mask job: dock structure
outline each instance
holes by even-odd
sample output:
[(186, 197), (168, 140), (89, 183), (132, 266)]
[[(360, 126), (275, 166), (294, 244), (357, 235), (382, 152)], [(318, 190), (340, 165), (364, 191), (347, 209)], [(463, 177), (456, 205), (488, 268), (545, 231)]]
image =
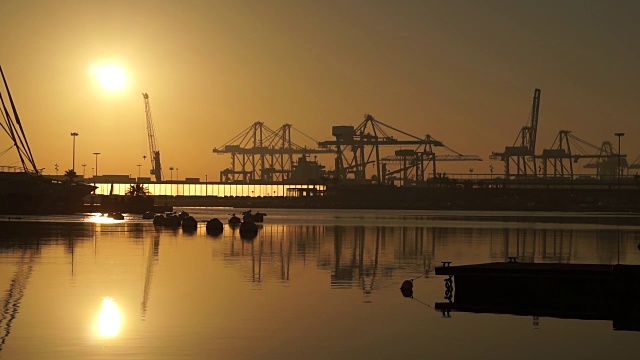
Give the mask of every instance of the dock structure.
[(523, 263), (517, 262), (517, 258), (511, 257), (508, 262), (500, 262), (454, 266), (450, 266), (451, 262), (445, 262), (442, 266), (435, 269), (436, 275), (449, 275), (456, 276), (456, 282), (460, 281), (462, 277), (472, 276), (489, 277), (516, 277), (525, 278), (529, 277), (537, 279), (546, 277), (559, 278), (582, 278), (587, 277), (591, 279), (596, 278), (610, 278), (616, 265), (606, 264), (574, 264), (552, 263)]
[(519, 263), (512, 257), (509, 262), (502, 262), (455, 266), (450, 266), (447, 262), (435, 269), (435, 275), (445, 275), (445, 302), (437, 302), (434, 307), (443, 313), (458, 312), (487, 313), (592, 320), (613, 320), (613, 329), (640, 331), (640, 265), (580, 264), (536, 263)]

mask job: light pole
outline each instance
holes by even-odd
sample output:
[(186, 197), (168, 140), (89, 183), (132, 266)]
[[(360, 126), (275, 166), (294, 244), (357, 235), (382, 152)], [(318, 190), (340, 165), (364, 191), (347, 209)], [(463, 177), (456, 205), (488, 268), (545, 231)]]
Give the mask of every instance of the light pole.
[(102, 154), (98, 152), (94, 152), (93, 154), (95, 155), (95, 174), (96, 178), (98, 174), (98, 155)]
[(140, 170), (142, 165), (141, 164), (137, 164), (138, 170), (138, 178), (140, 178)]
[(88, 164), (84, 163), (82, 164), (83, 170), (83, 179), (85, 176), (86, 165)]
[(172, 181), (173, 178), (172, 177), (173, 172), (174, 168), (175, 167), (170, 166), (172, 167), (169, 168), (171, 173), (171, 177), (170, 180)]
[(176, 168), (177, 175), (176, 176), (176, 180), (179, 180), (179, 170), (180, 169)]
[(72, 154), (73, 152), (72, 159), (72, 170), (75, 174), (75, 140), (79, 133), (75, 132), (71, 132), (70, 136), (71, 135), (73, 139), (73, 147)]
[(623, 132), (617, 132), (613, 134), (618, 137), (618, 154), (617, 173), (617, 178), (618, 188), (620, 187), (621, 173), (621, 137), (625, 135)]

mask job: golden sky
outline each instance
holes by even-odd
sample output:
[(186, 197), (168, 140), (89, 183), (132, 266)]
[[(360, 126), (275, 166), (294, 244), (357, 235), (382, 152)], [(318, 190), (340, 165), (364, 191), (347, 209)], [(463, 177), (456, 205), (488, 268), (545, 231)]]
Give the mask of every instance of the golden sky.
[[(61, 172), (72, 167), (72, 132), (80, 133), (76, 140), (76, 171), (81, 174), (83, 162), (89, 177), (98, 151), (100, 174), (136, 174), (141, 163), (144, 177), (151, 165), (142, 158), (147, 148), (143, 92), (149, 93), (164, 175), (169, 178), (169, 166), (179, 168), (179, 176), (218, 179), (219, 171), (230, 165), (230, 157), (213, 155), (212, 148), (222, 145), (257, 120), (275, 130), (286, 122), (318, 140), (331, 140), (331, 125), (358, 125), (366, 114), (420, 137), (428, 133), (461, 153), (480, 155), (486, 160), (480, 163), (449, 163), (438, 166), (445, 172), (474, 167), (476, 173), (488, 173), (490, 164), (501, 170), (501, 163), (487, 159), (490, 153), (512, 145), (520, 128), (527, 123), (534, 88), (542, 89), (537, 151), (551, 145), (559, 129), (573, 130), (573, 134), (599, 146), (604, 140), (616, 141), (613, 132), (626, 132), (621, 146), (632, 162), (640, 153), (637, 97), (640, 84), (640, 26), (637, 20), (640, 1), (520, 1), (246, 0), (59, 1), (11, 0), (0, 2), (0, 58), (38, 166), (51, 175), (57, 162)], [(90, 67), (107, 63), (121, 66), (128, 80), (120, 92), (108, 92), (98, 84)], [(309, 141), (293, 133), (293, 141), (306, 145)], [(0, 164), (16, 164), (5, 154)], [(10, 145), (5, 136), (0, 142), (3, 151)]]

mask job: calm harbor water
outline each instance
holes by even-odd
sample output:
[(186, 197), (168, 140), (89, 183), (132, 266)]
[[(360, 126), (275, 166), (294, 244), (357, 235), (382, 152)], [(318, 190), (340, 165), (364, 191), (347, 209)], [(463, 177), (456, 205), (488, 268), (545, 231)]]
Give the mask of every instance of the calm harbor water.
[[(122, 222), (111, 222), (103, 217), (77, 216), (24, 217), (0, 222), (0, 359), (386, 359), (411, 358), (494, 359), (552, 359), (636, 358), (634, 347), (640, 340), (640, 332), (614, 330), (611, 321), (454, 312), (446, 317), (433, 306), (444, 299), (444, 277), (433, 275), (432, 268), (450, 260), (454, 265), (500, 261), (516, 255), (520, 261), (568, 263), (640, 264), (640, 227), (587, 224), (503, 221), (516, 213), (481, 213), (492, 215), (479, 220), (480, 213), (417, 211), (333, 211), (270, 210), (256, 238), (243, 240), (237, 231), (226, 227), (220, 236), (207, 235), (203, 222), (196, 232), (155, 228), (151, 221), (129, 216)], [(226, 220), (233, 209), (186, 208), (198, 221), (216, 217)], [(414, 298), (404, 298), (399, 290), (402, 281), (414, 278)], [(566, 214), (538, 214), (558, 219)]]

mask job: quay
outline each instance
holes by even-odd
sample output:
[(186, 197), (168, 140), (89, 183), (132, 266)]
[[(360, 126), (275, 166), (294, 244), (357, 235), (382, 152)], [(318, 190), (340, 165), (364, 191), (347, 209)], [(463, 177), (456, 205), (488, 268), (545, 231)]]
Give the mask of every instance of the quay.
[(590, 320), (613, 320), (613, 329), (640, 331), (640, 265), (580, 264), (536, 263), (518, 263), (514, 257), (507, 262), (500, 262), (455, 266), (445, 263), (435, 269), (435, 275), (445, 275), (445, 302), (435, 303), (436, 310), (448, 314), (452, 311), (457, 312), (488, 313)]

